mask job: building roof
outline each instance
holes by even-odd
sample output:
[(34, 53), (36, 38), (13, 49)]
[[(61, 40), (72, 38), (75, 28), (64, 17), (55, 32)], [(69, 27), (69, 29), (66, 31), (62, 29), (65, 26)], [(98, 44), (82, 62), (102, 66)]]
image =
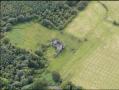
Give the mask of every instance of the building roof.
[(51, 43), (54, 48), (55, 48), (57, 53), (60, 53), (64, 48), (64, 46), (62, 42), (57, 39), (53, 39)]

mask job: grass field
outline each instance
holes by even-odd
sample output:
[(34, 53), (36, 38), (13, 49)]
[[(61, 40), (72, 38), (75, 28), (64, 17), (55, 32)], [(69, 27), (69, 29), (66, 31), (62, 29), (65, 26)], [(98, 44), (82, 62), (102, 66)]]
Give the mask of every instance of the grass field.
[[(11, 32), (6, 33), (8, 38), (10, 38), (11, 42), (17, 46), (31, 51), (35, 51), (40, 45), (41, 44), (45, 44), (49, 42), (52, 38), (58, 38), (64, 43), (66, 48), (65, 49), (63, 53), (56, 58), (54, 58), (54, 52), (55, 52), (53, 48), (49, 48), (46, 55), (50, 62), (49, 68), (47, 69), (51, 70), (55, 70), (60, 72), (63, 79), (66, 80), (71, 80), (74, 84), (79, 85), (87, 89), (115, 89), (119, 88), (119, 36), (119, 27), (113, 25), (113, 24), (109, 23), (103, 19), (105, 15), (106, 11), (105, 10), (101, 5), (101, 4), (95, 1), (92, 1), (89, 5), (84, 11), (79, 13), (75, 19), (66, 27), (63, 33), (63, 34), (55, 30), (50, 30), (44, 27), (37, 23), (33, 22), (22, 24), (15, 26)], [(119, 1), (102, 1), (108, 8), (109, 10), (108, 15), (110, 19), (119, 21), (119, 14), (118, 10), (119, 6)], [(87, 38), (87, 41), (81, 43), (79, 40), (84, 40), (82, 39)], [(74, 51), (71, 50), (74, 49)]]

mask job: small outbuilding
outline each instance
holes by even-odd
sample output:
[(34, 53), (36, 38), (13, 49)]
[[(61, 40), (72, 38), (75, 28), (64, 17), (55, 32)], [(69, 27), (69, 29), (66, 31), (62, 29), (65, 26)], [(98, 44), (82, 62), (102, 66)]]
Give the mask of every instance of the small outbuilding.
[(56, 49), (56, 55), (58, 55), (62, 50), (63, 52), (64, 47), (63, 43), (59, 40), (58, 39), (54, 39), (51, 41), (51, 45)]

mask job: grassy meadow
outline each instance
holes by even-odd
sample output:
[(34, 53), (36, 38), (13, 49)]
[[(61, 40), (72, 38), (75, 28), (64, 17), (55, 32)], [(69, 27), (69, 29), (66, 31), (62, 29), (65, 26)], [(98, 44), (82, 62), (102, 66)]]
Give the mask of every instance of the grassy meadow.
[[(110, 89), (119, 88), (119, 35), (119, 27), (112, 24), (104, 20), (104, 19), (106, 12), (102, 5), (96, 1), (92, 1), (86, 9), (78, 14), (76, 18), (61, 32), (60, 32), (56, 30), (50, 30), (35, 22), (31, 22), (17, 25), (18, 26), (14, 26), (13, 30), (7, 33), (6, 32), (6, 37), (10, 38), (11, 43), (12, 43), (18, 47), (27, 49), (28, 50), (32, 52), (33, 52), (42, 44), (47, 44), (51, 40), (54, 38), (57, 38), (61, 40), (65, 45), (65, 49), (59, 56), (55, 58), (54, 55), (55, 51), (52, 47), (48, 48), (46, 55), (49, 61), (49, 65), (48, 70), (54, 71), (55, 70), (59, 72), (64, 80), (71, 80), (74, 84), (79, 85), (87, 89), (105, 89), (109, 88)], [(108, 15), (110, 19), (119, 21), (119, 1), (102, 1), (108, 8), (109, 10)], [(87, 39), (86, 41), (84, 40)]]

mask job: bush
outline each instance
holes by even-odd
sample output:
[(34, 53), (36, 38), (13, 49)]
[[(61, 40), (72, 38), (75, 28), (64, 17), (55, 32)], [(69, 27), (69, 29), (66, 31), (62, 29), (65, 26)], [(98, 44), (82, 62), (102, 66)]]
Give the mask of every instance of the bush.
[(61, 77), (59, 73), (55, 71), (52, 72), (52, 76), (53, 80), (57, 83), (60, 83), (61, 81)]
[(40, 48), (39, 50), (37, 50), (36, 49), (35, 54), (39, 56), (43, 56), (43, 52)]
[(7, 44), (11, 41), (7, 38), (4, 38), (3, 41), (4, 44)]
[(35, 61), (29, 60), (28, 66), (29, 68), (33, 68), (38, 69), (39, 68), (39, 64)]
[(20, 15), (17, 17), (19, 23), (20, 22), (24, 22), (25, 20), (25, 19), (24, 15)]
[(28, 84), (29, 84), (33, 82), (33, 76), (28, 76)]
[[(0, 53), (1, 51), (0, 55), (1, 59), (0, 60), (0, 68), (2, 71), (0, 74), (1, 78), (5, 78), (10, 82), (10, 86), (9, 88), (9, 84), (5, 85), (3, 84), (5, 83), (1, 84), (1, 86), (2, 90), (10, 90), (8, 89), (13, 90), (21, 90), (21, 88), (25, 85), (29, 85), (27, 84), (33, 83), (33, 76), (38, 74), (39, 75), (36, 70), (36, 69), (41, 70), (45, 68), (46, 60), (43, 56), (39, 56), (39, 57), (35, 55), (30, 53), (23, 49), (17, 48), (16, 47), (11, 45), (12, 44), (8, 42), (10, 41), (6, 39), (8, 38), (4, 38), (0, 44)], [(19, 81), (22, 86), (17, 85), (18, 83), (17, 84), (13, 82), (17, 82), (15, 81)], [(43, 73), (42, 71), (41, 73)], [(24, 60), (21, 60), (22, 59)]]
[(22, 86), (28, 85), (28, 79), (24, 78), (26, 79), (23, 79), (21, 80)]
[(7, 23), (5, 27), (6, 31), (10, 31), (12, 28), (12, 24), (11, 23)]
[(66, 1), (66, 5), (67, 4), (72, 7), (72, 6), (76, 6), (79, 1)]
[(4, 33), (0, 32), (0, 38), (1, 40), (4, 36)]
[[(88, 3), (85, 1), (69, 1), (65, 0), (67, 1), (42, 1), (44, 2), (38, 1), (31, 1), (33, 2), (27, 1), (19, 2), (17, 1), (13, 2), (11, 1), (7, 2), (3, 1), (1, 2), (2, 4), (1, 8), (2, 6), (1, 12), (2, 20), (5, 21), (11, 17), (14, 18), (12, 17), (17, 17), (18, 21), (18, 22), (22, 22), (27, 21), (34, 19), (38, 19), (39, 18), (41, 24), (49, 28), (51, 28), (55, 29), (60, 30), (66, 26), (68, 22), (69, 23), (71, 21), (73, 16), (76, 15), (78, 8), (80, 9), (78, 10), (83, 10), (87, 5)], [(60, 28), (60, 25), (64, 25), (62, 26)], [(82, 2), (81, 3), (81, 4), (78, 3)], [(76, 10), (73, 9), (75, 8)]]
[(82, 90), (82, 87), (78, 86), (76, 86), (71, 82), (63, 82), (61, 85), (62, 89), (65, 90)]
[(54, 25), (53, 24), (50, 20), (47, 19), (43, 19), (41, 22), (42, 26), (43, 24), (44, 26), (49, 28), (53, 28)]
[(17, 72), (17, 76), (20, 82), (21, 78), (24, 74), (22, 70), (20, 70)]
[(84, 10), (88, 4), (90, 2), (88, 1), (80, 1), (79, 5), (78, 6), (79, 11), (80, 10)]
[(47, 90), (48, 82), (44, 80), (38, 80), (34, 82), (32, 86), (32, 90)]
[(16, 24), (17, 22), (17, 18), (9, 18), (7, 22), (12, 24)]

